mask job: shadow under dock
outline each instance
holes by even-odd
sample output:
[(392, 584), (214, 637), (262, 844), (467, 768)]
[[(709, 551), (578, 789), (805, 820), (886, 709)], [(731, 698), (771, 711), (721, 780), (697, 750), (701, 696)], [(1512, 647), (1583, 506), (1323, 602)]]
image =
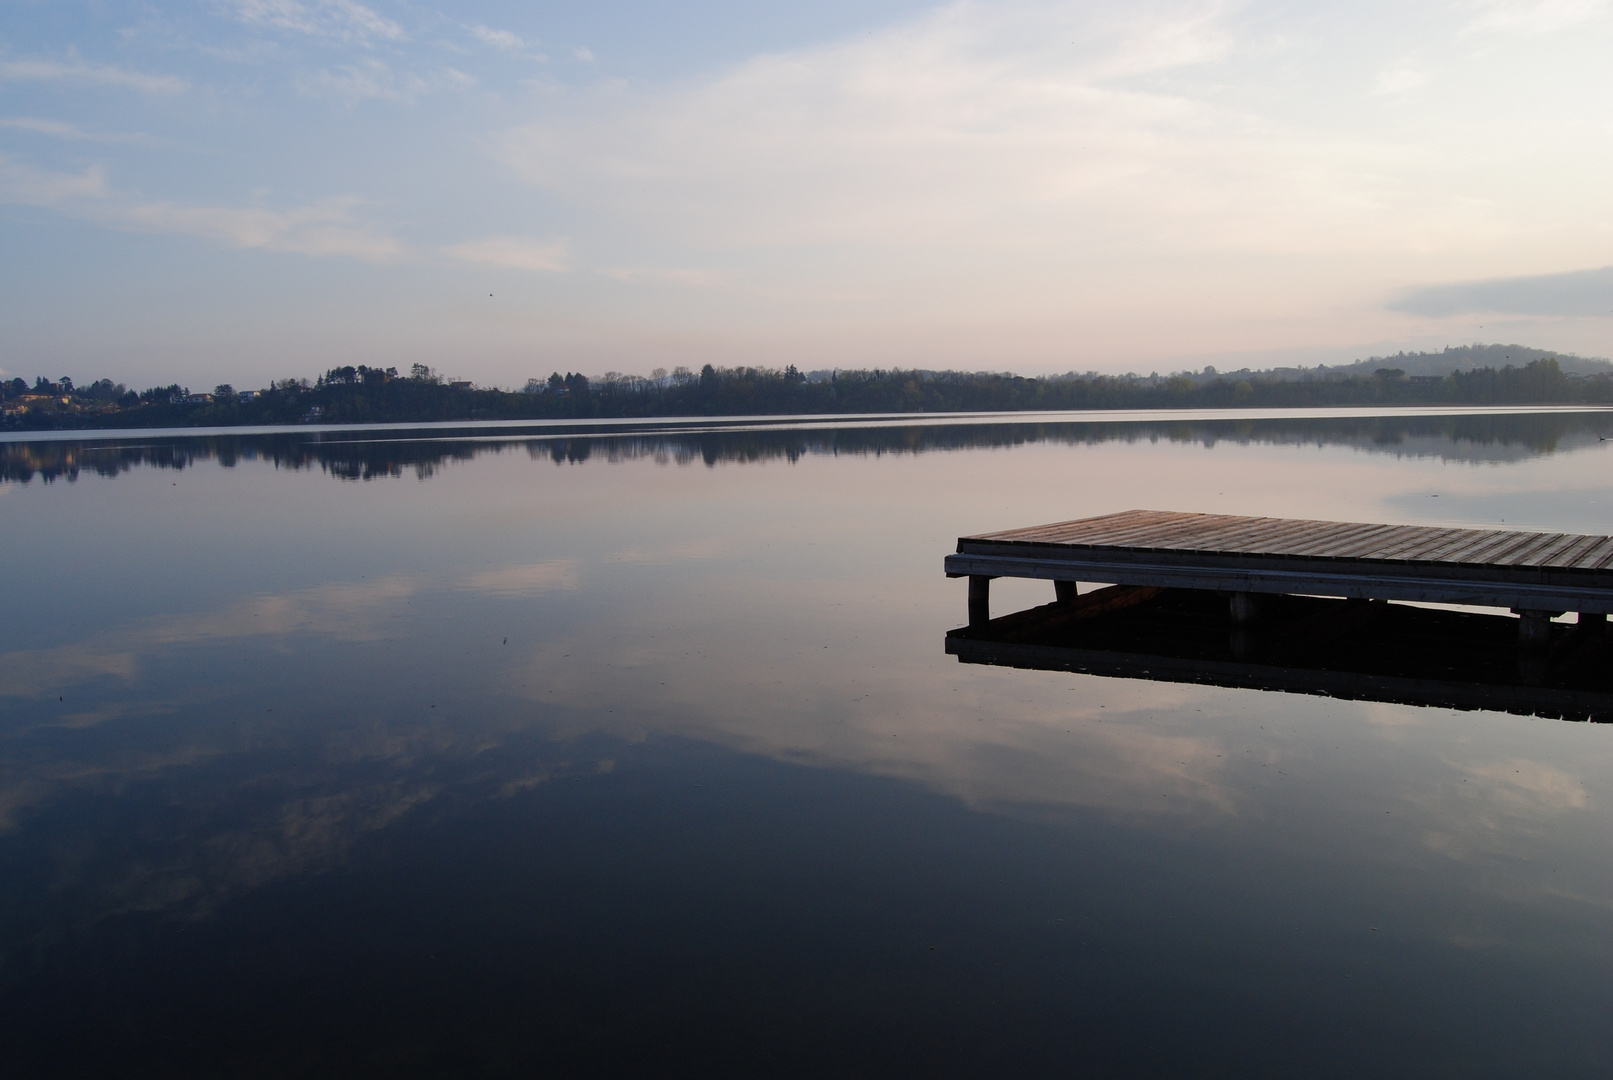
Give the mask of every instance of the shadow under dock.
[(949, 632), (945, 648), (961, 662), (1275, 691), (1468, 710), (1488, 710), (1565, 719), (1613, 723), (1613, 635), (1602, 618), (1587, 618), (1581, 624), (1550, 623), (1542, 640), (1521, 647), (1515, 617), (1425, 608), (1387, 602), (1275, 594), (1259, 597), (1258, 610), (1244, 621), (1235, 621), (1225, 596), (1202, 590), (1113, 585), (1067, 600), (1029, 609)]

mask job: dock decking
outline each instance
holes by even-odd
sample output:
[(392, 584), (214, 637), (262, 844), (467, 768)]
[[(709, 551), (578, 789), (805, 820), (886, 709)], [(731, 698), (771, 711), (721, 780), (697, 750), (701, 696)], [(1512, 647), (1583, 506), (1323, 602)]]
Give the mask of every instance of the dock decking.
[(1136, 510), (1078, 520), (963, 537), (944, 563), (947, 576), (970, 578), (970, 624), (981, 625), (989, 619), (988, 582), (997, 576), (1054, 580), (1059, 600), (1074, 598), (1076, 581), (1212, 591), (1230, 594), (1233, 620), (1251, 618), (1258, 594), (1288, 594), (1428, 602), (1507, 608), (1523, 616), (1523, 639), (1542, 635), (1548, 619), (1569, 610), (1598, 621), (1613, 611), (1613, 536), (1374, 524)]

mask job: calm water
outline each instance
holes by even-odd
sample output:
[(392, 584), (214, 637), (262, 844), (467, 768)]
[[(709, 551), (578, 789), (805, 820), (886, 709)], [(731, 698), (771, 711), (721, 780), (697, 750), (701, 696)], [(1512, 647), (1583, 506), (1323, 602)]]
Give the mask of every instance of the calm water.
[[(943, 654), (944, 633), (964, 620), (964, 585), (940, 573), (957, 535), (1138, 507), (1613, 533), (1613, 417), (1554, 415), (784, 426), (724, 430), (333, 432), (0, 443), (0, 556), (6, 569), (0, 656), (0, 1036), (9, 1075), (788, 1075), (1601, 1076), (1613, 1069), (1613, 727), (1523, 717), (964, 665)], [(1052, 599), (1046, 583), (997, 583), (997, 613)]]

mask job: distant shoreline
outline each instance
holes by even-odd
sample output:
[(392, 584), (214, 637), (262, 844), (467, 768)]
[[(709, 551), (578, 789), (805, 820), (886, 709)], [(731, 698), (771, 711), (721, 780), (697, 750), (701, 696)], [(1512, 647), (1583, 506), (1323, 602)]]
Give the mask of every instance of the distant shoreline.
[(447, 382), (419, 365), (411, 375), (364, 366), (333, 369), (314, 382), (286, 379), (260, 391), (238, 391), (224, 384), (205, 394), (176, 385), (135, 393), (105, 379), (81, 388), (68, 380), (0, 383), (0, 433), (184, 428), (295, 427), (481, 422), (583, 422), (802, 416), (900, 416), (1022, 412), (1429, 407), (1613, 406), (1613, 370), (1570, 374), (1549, 356), (1518, 367), (1456, 369), (1446, 376), (1408, 375), (1399, 368), (1379, 368), (1369, 375), (1329, 372), (1276, 375), (1253, 373), (1146, 376), (1068, 375), (1031, 378), (1005, 374), (887, 370), (838, 372), (812, 379), (794, 369), (712, 368), (648, 378), (612, 376), (594, 381), (575, 374), (531, 381), (523, 391), (479, 388), (465, 382)]

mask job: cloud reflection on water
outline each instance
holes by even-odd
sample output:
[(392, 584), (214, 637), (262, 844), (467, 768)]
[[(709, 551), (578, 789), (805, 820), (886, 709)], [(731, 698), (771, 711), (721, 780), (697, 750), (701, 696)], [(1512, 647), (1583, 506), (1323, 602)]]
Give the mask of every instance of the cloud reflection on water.
[[(979, 519), (999, 525), (1113, 509), (1117, 500), (1172, 502), (1226, 489), (1230, 510), (1328, 507), (1360, 515), (1432, 482), (1498, 500), (1527, 489), (1556, 521), (1592, 514), (1597, 417), (1480, 418), (1460, 436), (1446, 419), (1408, 428), (1294, 423), (1115, 427), (825, 435), (736, 436), (716, 462), (797, 461), (795, 469), (663, 469), (651, 442), (598, 440), (583, 469), (552, 469), (551, 441), (515, 455), (490, 444), (387, 444), (370, 472), (348, 468), (352, 447), (299, 443), (297, 468), (374, 476), (450, 458), (464, 466), (449, 484), (363, 486), (313, 517), (309, 474), (259, 468), (217, 472), (195, 497), (229, 507), (276, 499), (287, 511), (250, 524), (296, 555), (296, 587), (270, 590), (227, 579), (192, 609), (153, 614), (119, 561), (71, 586), (98, 590), (98, 621), (0, 657), (0, 690), (15, 705), (0, 737), (0, 819), (16, 837), (78, 798), (130, 799), (149, 791), (186, 808), (184, 818), (148, 821), (161, 857), (131, 854), (111, 839), (62, 855), (61, 875), (95, 912), (129, 908), (199, 913), (275, 879), (341, 863), (363, 839), (447, 799), (514, 799), (548, 783), (595, 775), (600, 761), (576, 750), (593, 739), (628, 748), (686, 739), (808, 767), (898, 778), (995, 814), (1057, 818), (1090, 815), (1219, 844), (1303, 843), (1307, 828), (1345, 864), (1380, 856), (1454, 861), (1479, 873), (1531, 845), (1568, 843), (1557, 821), (1604, 824), (1613, 753), (1600, 741), (1513, 719), (1059, 674), (964, 669), (942, 654), (941, 635), (963, 616), (959, 587), (940, 578), (940, 554)], [(1599, 855), (1560, 875), (1517, 869), (1496, 886), (1516, 895), (1594, 895), (1613, 875)], [(151, 529), (199, 532), (210, 551), (243, 542), (227, 512), (201, 520), (155, 518)], [(32, 507), (92, 506), (121, 485), (26, 489)], [(1415, 833), (1373, 833), (1383, 818), (1415, 821)], [(155, 460), (114, 471), (137, 488)], [(359, 580), (347, 558), (357, 545), (374, 573)], [(820, 449), (791, 460), (802, 438)], [(1573, 744), (1575, 764), (1549, 758)]]

